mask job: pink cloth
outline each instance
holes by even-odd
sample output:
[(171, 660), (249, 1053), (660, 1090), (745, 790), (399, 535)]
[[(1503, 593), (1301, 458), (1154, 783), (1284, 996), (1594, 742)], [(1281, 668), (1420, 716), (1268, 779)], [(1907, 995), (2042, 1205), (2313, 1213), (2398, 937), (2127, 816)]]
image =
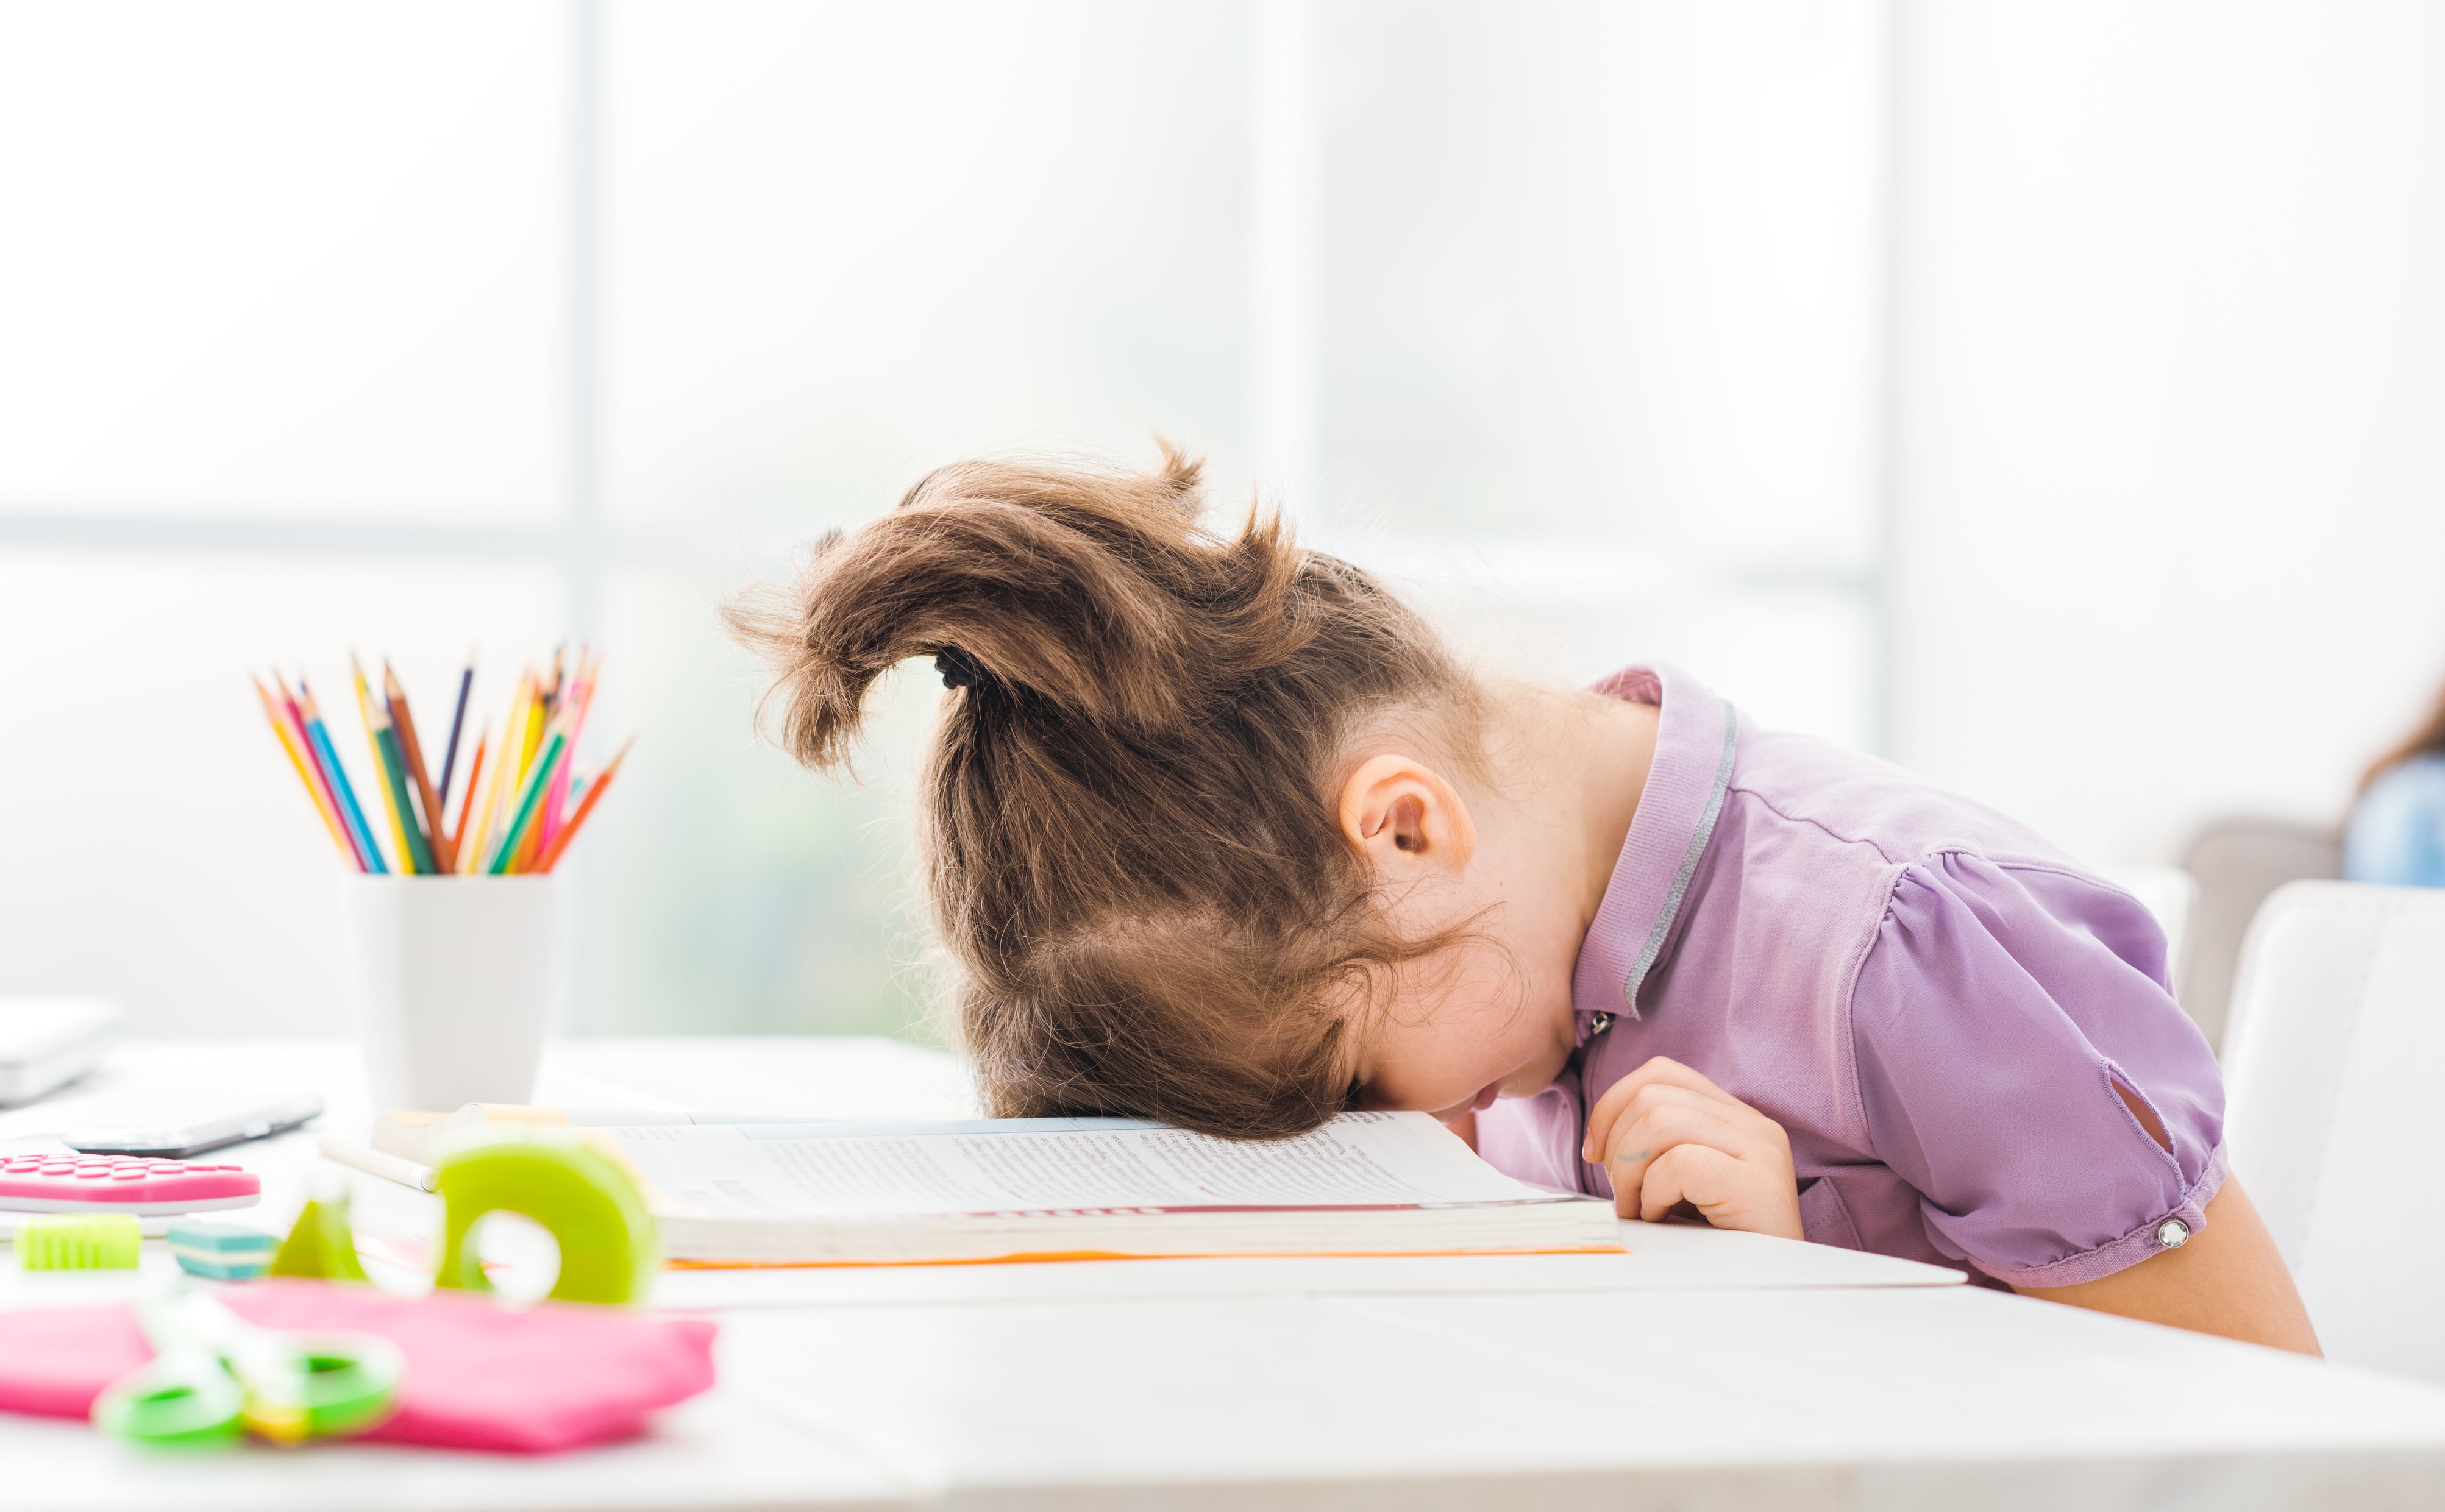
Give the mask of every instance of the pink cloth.
[[(1573, 983), (1582, 1046), (1555, 1084), (1535, 1097), (1501, 1101), (1478, 1116), (1480, 1152), (1498, 1167), (1529, 1182), (1611, 1196), (1608, 1173), (1577, 1158), (1586, 1109), (1605, 1089), (1656, 1055), (1685, 1062), (1782, 1124), (1789, 1134), (1808, 1240), (1954, 1266), (1993, 1283), (2056, 1287), (2109, 1275), (2159, 1251), (2170, 1220), (2195, 1233), (2225, 1175), (2220, 1075), (2208, 1045), (2166, 988), (2164, 937), (2142, 905), (2011, 820), (1886, 764), (1808, 737), (1753, 729), (1706, 688), (1671, 668), (1632, 667), (1598, 690), (1661, 707), (1657, 751), (1622, 853), (1579, 953)], [(2156, 1113), (2172, 1142), (2162, 1148), (2122, 1102), (2118, 1082)]]
[[(358, 1283), (272, 1279), (215, 1289), (215, 1295), (246, 1321), (272, 1329), (361, 1332), (387, 1337), (402, 1349), (405, 1366), (396, 1412), (364, 1438), (377, 1442), (517, 1452), (557, 1451), (633, 1436), (653, 1410), (697, 1395), (714, 1383), (712, 1321), (663, 1317), (588, 1304), (548, 1302), (514, 1313), (485, 1297), (449, 1292), (404, 1299)], [(0, 1410), (84, 1418), (103, 1389), (152, 1358), (129, 1306), (0, 1312)]]

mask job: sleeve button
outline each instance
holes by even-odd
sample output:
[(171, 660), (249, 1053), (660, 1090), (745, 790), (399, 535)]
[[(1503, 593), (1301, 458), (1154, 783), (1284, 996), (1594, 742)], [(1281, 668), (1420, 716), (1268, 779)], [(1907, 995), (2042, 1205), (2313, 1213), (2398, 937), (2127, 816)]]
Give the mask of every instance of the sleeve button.
[(2168, 1219), (2158, 1226), (2155, 1236), (2159, 1246), (2166, 1249), (2177, 1248), (2187, 1242), (2192, 1233), (2190, 1226), (2180, 1219)]

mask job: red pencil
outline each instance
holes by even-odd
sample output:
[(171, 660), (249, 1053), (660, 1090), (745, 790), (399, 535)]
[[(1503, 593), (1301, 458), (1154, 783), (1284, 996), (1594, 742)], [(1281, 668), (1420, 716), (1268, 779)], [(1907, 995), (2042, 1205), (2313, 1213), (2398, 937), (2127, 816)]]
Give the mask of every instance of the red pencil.
[(589, 781), (578, 805), (559, 832), (527, 870), (539, 873), (551, 871), (611, 781), (633, 742), (633, 737), (620, 750), (599, 775)]

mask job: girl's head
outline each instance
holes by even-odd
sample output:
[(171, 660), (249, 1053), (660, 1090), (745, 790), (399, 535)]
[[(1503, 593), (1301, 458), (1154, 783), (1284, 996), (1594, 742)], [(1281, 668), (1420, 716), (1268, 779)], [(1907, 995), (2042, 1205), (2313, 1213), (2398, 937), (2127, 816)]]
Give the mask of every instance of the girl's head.
[(2362, 776), (2361, 786), (2364, 789), (2386, 772), (2402, 762), (2424, 756), (2445, 755), (2445, 688), (2440, 688), (2430, 710), (2409, 736), (2372, 763)]
[(1485, 696), (1421, 620), (1360, 570), (1293, 544), (1278, 520), (1253, 513), (1234, 535), (1200, 529), (1200, 466), (1169, 449), (1147, 476), (1036, 461), (972, 461), (933, 472), (883, 518), (820, 541), (795, 585), (734, 605), (728, 621), (778, 672), (769, 707), (784, 746), (812, 768), (835, 769), (849, 756), (871, 684), (903, 660), (931, 656), (948, 689), (923, 780), (921, 826), (934, 921), (961, 969), (961, 1027), (996, 1115), (1140, 1115), (1231, 1136), (1286, 1136), (1361, 1103), (1458, 1112), (1490, 1082), (1548, 1080), (1560, 1062), (1551, 1012), (1524, 1014), (1516, 960), (1492, 905), (1520, 897), (1490, 879), (1463, 787), (1484, 769)]

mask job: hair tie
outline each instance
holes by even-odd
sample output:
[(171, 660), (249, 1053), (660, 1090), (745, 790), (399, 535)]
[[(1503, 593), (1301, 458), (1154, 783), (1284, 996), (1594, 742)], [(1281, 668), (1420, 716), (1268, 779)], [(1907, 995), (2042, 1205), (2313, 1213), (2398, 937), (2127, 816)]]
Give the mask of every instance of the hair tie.
[(976, 686), (982, 675), (981, 668), (966, 652), (955, 646), (945, 646), (934, 656), (934, 665), (947, 690)]

